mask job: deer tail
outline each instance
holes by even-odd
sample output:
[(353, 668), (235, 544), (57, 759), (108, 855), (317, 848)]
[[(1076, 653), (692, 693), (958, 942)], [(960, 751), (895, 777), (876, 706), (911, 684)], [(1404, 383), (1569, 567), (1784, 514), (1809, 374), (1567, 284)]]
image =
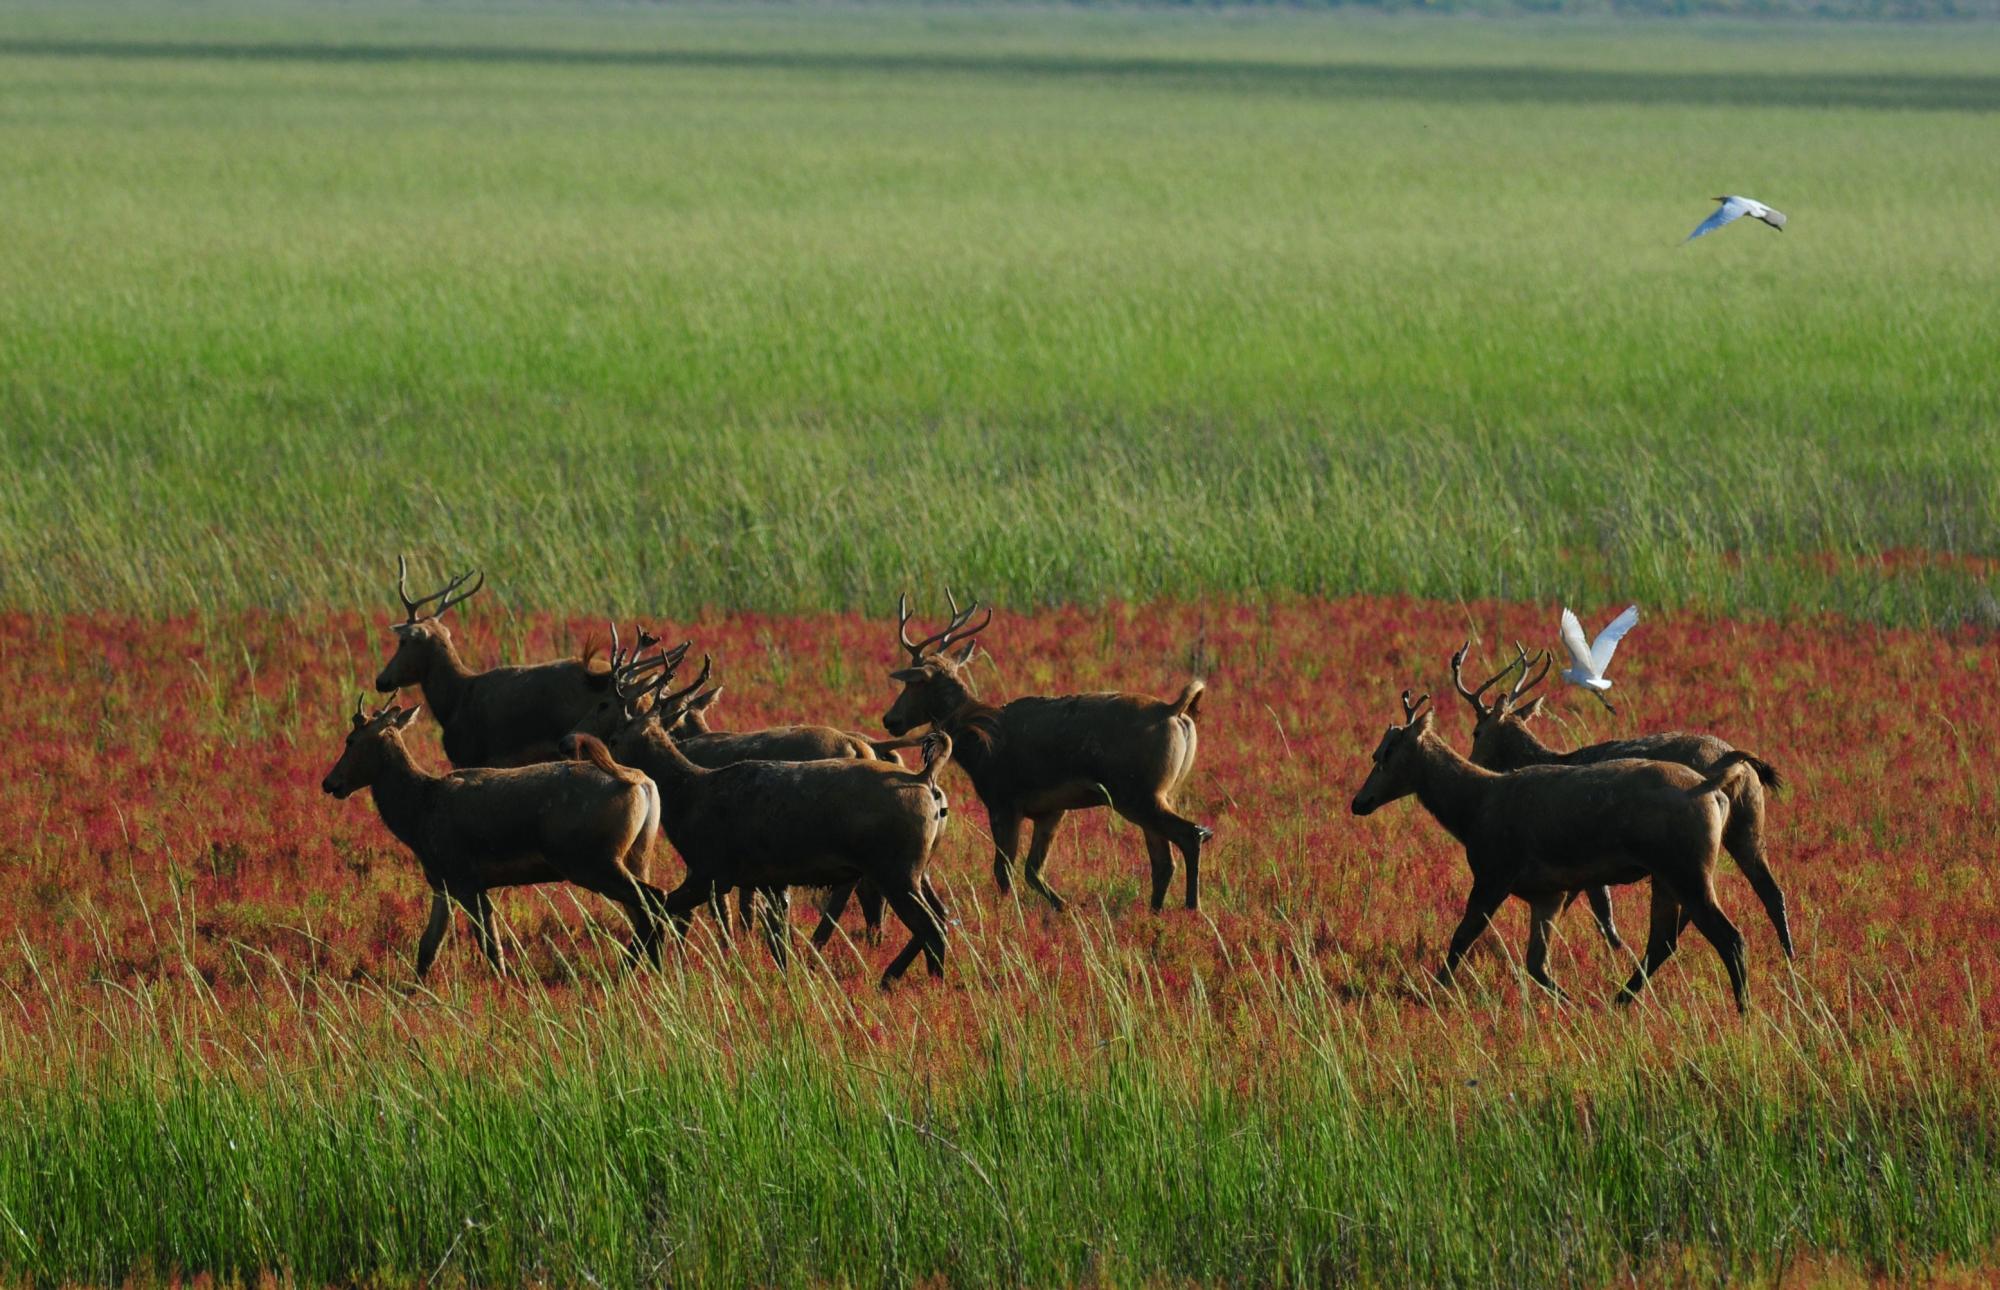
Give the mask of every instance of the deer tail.
[(901, 758), (897, 756), (897, 750), (921, 746), (928, 735), (919, 735), (900, 738), (881, 740), (864, 740), (876, 760), (902, 765)]
[(617, 763), (601, 740), (588, 734), (576, 733), (566, 737), (565, 743), (575, 759), (589, 762), (599, 770), (626, 783), (641, 784), (651, 788), (650, 780), (640, 771)]
[(1774, 793), (1782, 792), (1786, 784), (1786, 780), (1777, 769), (1765, 760), (1747, 753), (1738, 753), (1746, 764), (1752, 768), (1763, 785)]
[(1192, 720), (1198, 718), (1200, 701), (1205, 689), (1205, 682), (1199, 678), (1190, 680), (1174, 703), (1172, 716), (1185, 716)]
[(1732, 751), (1721, 758), (1711, 767), (1708, 775), (1700, 784), (1686, 790), (1690, 797), (1698, 797), (1721, 790), (1743, 770), (1752, 770), (1763, 778), (1761, 770), (1756, 769), (1764, 764), (1750, 754), (1739, 751)]
[(926, 786), (935, 787), (937, 779), (951, 756), (953, 747), (951, 736), (940, 730), (935, 730), (921, 738), (920, 742), (923, 752), (923, 766), (919, 777)]

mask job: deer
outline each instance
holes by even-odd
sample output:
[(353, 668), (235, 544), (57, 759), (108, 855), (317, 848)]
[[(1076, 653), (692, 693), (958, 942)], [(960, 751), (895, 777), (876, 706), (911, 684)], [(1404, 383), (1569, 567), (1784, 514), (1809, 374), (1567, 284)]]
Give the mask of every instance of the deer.
[(870, 881), (912, 934), (879, 981), (886, 991), (922, 953), (933, 977), (943, 975), (946, 909), (926, 876), (926, 867), (945, 826), (949, 804), (937, 778), (952, 754), (952, 741), (941, 733), (921, 741), (924, 758), (920, 771), (876, 760), (742, 761), (710, 769), (694, 762), (667, 732), (708, 679), (713, 660), (706, 658), (694, 683), (655, 699), (652, 719), (628, 722), (608, 743), (615, 759), (651, 777), (661, 795), (662, 831), (689, 868), (685, 881), (667, 895), (661, 911), (684, 933), (694, 910), (734, 889), (766, 892), (766, 936), (775, 962), (786, 964), (785, 891), (793, 887), (831, 888), (841, 904), (857, 882)]
[(503, 666), (475, 672), (461, 659), (442, 616), (483, 589), (484, 573), (463, 572), (433, 593), (413, 600), (407, 588), (407, 561), (399, 555), (397, 591), (407, 617), (392, 627), (398, 646), (375, 680), (376, 691), (388, 695), (416, 685), (440, 727), (445, 755), (455, 768), (517, 766), (555, 758), (557, 742), (610, 690), (611, 672), (587, 647), (582, 657), (528, 666)]
[[(1548, 675), (1551, 665), (1546, 651), (1533, 658), (1517, 643), (1515, 660), (1475, 690), (1467, 690), (1460, 672), (1470, 645), (1469, 638), (1451, 658), (1453, 685), (1476, 715), (1469, 759), (1476, 765), (1501, 772), (1541, 765), (1583, 766), (1624, 758), (1677, 763), (1706, 774), (1731, 756), (1751, 767), (1755, 774), (1731, 779), (1727, 791), (1729, 811), (1722, 844), (1748, 880), (1768, 916), (1787, 959), (1795, 957), (1785, 895), (1769, 869), (1763, 846), (1766, 794), (1782, 791), (1785, 780), (1769, 762), (1738, 750), (1717, 736), (1679, 731), (1597, 743), (1563, 753), (1549, 747), (1535, 735), (1530, 723), (1541, 711), (1545, 695), (1522, 701)], [(1619, 944), (1611, 917), (1608, 892), (1599, 887), (1588, 893), (1602, 929), (1615, 949)], [(1487, 703), (1483, 695), (1518, 667), (1520, 675), (1511, 688)]]
[(433, 894), (428, 920), (419, 942), (414, 972), (420, 981), (429, 974), (455, 903), (470, 914), (480, 948), (496, 971), (506, 971), (493, 925), (490, 891), (507, 887), (565, 881), (605, 896), (623, 907), (634, 929), (629, 956), (659, 962), (660, 929), (655, 915), (667, 894), (647, 881), (662, 812), (658, 792), (643, 773), (616, 764), (600, 740), (575, 740), (576, 759), (515, 768), (470, 768), (435, 775), (416, 766), (402, 740), (421, 708), (398, 708), (393, 701), (367, 714), (358, 700), (341, 755), (322, 782), (322, 791), (340, 801), (367, 787), (385, 827), (416, 856)]
[(1150, 908), (1157, 913), (1165, 904), (1174, 869), (1172, 845), (1185, 861), (1185, 907), (1198, 910), (1201, 851), (1213, 831), (1176, 813), (1175, 796), (1194, 766), (1203, 681), (1193, 678), (1171, 702), (1119, 691), (1014, 699), (997, 708), (978, 699), (968, 669), (993, 611), (973, 625), (977, 600), (961, 611), (947, 591), (952, 614), (944, 630), (912, 642), (906, 595), (898, 600), (898, 638), (909, 662), (888, 674), (902, 688), (880, 722), (895, 737), (925, 726), (951, 736), (955, 762), (965, 771), (988, 814), (995, 851), (992, 870), (1000, 891), (1010, 892), (1022, 821), (1032, 821), (1033, 832), (1023, 867), (1025, 882), (1058, 912), (1067, 904), (1044, 877), (1045, 858), (1066, 812), (1108, 806), (1143, 830), (1151, 868)]
[(1448, 986), (1461, 960), (1509, 896), (1528, 902), (1533, 917), (1525, 967), (1531, 979), (1560, 999), (1568, 997), (1545, 969), (1549, 926), (1577, 890), (1651, 879), (1650, 937), (1644, 959), (1618, 995), (1619, 1004), (1631, 1003), (1674, 952), (1681, 931), (1692, 921), (1724, 961), (1739, 1014), (1748, 1010), (1744, 938), (1715, 901), (1713, 879), (1729, 810), (1726, 793), (1733, 783), (1755, 774), (1747, 754), (1731, 752), (1704, 773), (1674, 763), (1623, 759), (1578, 766), (1544, 765), (1503, 773), (1476, 766), (1434, 732), (1428, 693), (1414, 700), (1403, 691), (1404, 724), (1387, 728), (1373, 755), (1370, 772), (1350, 804), (1353, 815), (1366, 816), (1410, 794), (1463, 846), (1473, 882), (1462, 919), (1454, 932), (1436, 979)]
[[(875, 760), (902, 768), (897, 749), (919, 747), (922, 739), (910, 738), (875, 741), (826, 726), (796, 725), (741, 732), (717, 732), (689, 723), (711, 705), (722, 686), (696, 686), (673, 703), (680, 714), (670, 727), (660, 726), (690, 761), (709, 770), (748, 760), (787, 761)], [(628, 659), (614, 658), (611, 694), (597, 702), (575, 731), (621, 746), (644, 741), (640, 727), (657, 724), (664, 711), (657, 701), (691, 646), (685, 642), (675, 648), (645, 656), (637, 651)], [(880, 893), (864, 879), (850, 895), (860, 903), (869, 944), (880, 940), (884, 905)], [(811, 943), (822, 950), (835, 933), (850, 893), (834, 892), (824, 909)], [(751, 889), (739, 890), (739, 919), (749, 925)], [(640, 629), (640, 651), (658, 640)], [(767, 898), (783, 900), (782, 892), (766, 892)]]

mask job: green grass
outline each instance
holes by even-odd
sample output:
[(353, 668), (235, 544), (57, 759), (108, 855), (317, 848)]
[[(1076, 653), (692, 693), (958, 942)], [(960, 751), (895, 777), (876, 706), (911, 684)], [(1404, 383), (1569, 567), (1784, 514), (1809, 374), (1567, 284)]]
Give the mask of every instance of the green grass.
[[(554, 994), (496, 990), (470, 972), (435, 997), (280, 975), (225, 1009), (172, 981), (126, 990), (36, 991), (12, 1002), (36, 1019), (31, 1034), (0, 1033), (0, 1274), (38, 1284), (149, 1284), (178, 1273), (309, 1284), (1717, 1284), (1769, 1280), (1800, 1259), (1915, 1280), (1929, 1270), (1989, 1259), (2000, 1206), (1991, 1074), (1979, 1070), (1983, 1039), (1959, 1043), (1889, 1008), (1810, 996), (1778, 1000), (1751, 1025), (1698, 1009), (1635, 1021), (1486, 999), (1425, 1021), (1391, 997), (1352, 999), (1308, 956), (1295, 970), (1247, 970), (1211, 1003), (1205, 990), (1177, 1003), (1142, 947), (1077, 928), (1092, 947), (1091, 979), (1066, 982), (1019, 958), (995, 965), (995, 981), (919, 990), (889, 1004), (807, 969), (781, 981), (752, 956)], [(973, 989), (980, 1023), (970, 1033), (931, 1027), (938, 989)]]
[[(1433, 21), (1295, 15), (636, 8), (315, 10), (280, 6), (26, 7), (0, 16), (0, 604), (33, 608), (383, 604), (394, 551), (490, 568), (496, 593), (521, 607), (881, 606), (905, 583), (943, 579), (1011, 603), (1169, 594), (1383, 591), (1534, 598), (1596, 590), (1742, 612), (1836, 611), (1897, 622), (1991, 621), (1995, 602), (1975, 570), (1883, 577), (1824, 565), (1893, 548), (2000, 556), (2000, 386), (1991, 375), (2000, 323), (2000, 29)], [(1677, 246), (1722, 190), (1749, 191), (1791, 212), (1784, 236), (1757, 225)]]

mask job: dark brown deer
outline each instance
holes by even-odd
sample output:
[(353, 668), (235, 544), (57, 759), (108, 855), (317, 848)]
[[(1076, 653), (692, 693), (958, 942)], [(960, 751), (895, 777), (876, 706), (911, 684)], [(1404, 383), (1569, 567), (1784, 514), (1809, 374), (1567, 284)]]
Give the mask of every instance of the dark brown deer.
[(1494, 912), (1511, 895), (1529, 903), (1533, 917), (1526, 966), (1532, 980), (1561, 995), (1545, 968), (1549, 926), (1573, 891), (1652, 879), (1651, 927), (1645, 960), (1620, 993), (1619, 1002), (1630, 1002), (1673, 953), (1681, 930), (1691, 921), (1715, 947), (1727, 970), (1739, 1012), (1748, 1008), (1744, 939), (1715, 901), (1713, 879), (1728, 809), (1723, 793), (1732, 782), (1755, 774), (1744, 753), (1725, 756), (1706, 776), (1685, 766), (1655, 761), (1617, 760), (1582, 766), (1539, 766), (1503, 774), (1478, 767), (1449, 747), (1433, 730), (1427, 695), (1413, 701), (1404, 690), (1404, 725), (1389, 727), (1374, 753), (1372, 769), (1351, 805), (1360, 817), (1411, 794), (1463, 845), (1474, 882), (1462, 920), (1453, 935), (1438, 979), (1448, 984), (1462, 957), (1487, 928)]
[[(919, 746), (921, 739), (871, 740), (826, 726), (797, 725), (742, 732), (699, 731), (689, 735), (688, 714), (709, 706), (721, 687), (701, 688), (709, 675), (706, 666), (700, 679), (674, 700), (673, 707), (681, 712), (669, 735), (691, 762), (710, 770), (748, 760), (789, 761), (877, 760), (901, 768), (896, 749)], [(620, 747), (640, 738), (639, 727), (658, 724), (663, 711), (655, 700), (670, 681), (689, 647), (685, 642), (674, 650), (635, 656), (614, 666), (611, 695), (597, 703), (576, 730)], [(851, 894), (860, 903), (869, 943), (880, 940), (884, 904), (880, 893), (865, 880)], [(823, 948), (838, 929), (837, 921), (850, 893), (833, 892), (813, 937), (814, 947)], [(750, 919), (750, 890), (739, 891), (739, 916), (747, 927)], [(764, 893), (769, 899), (782, 899), (782, 893)]]
[(657, 789), (642, 773), (617, 765), (597, 739), (577, 740), (579, 759), (510, 769), (468, 769), (435, 776), (415, 766), (401, 738), (419, 710), (388, 705), (367, 716), (357, 704), (343, 752), (323, 781), (322, 790), (340, 800), (369, 787), (384, 825), (416, 855), (433, 893), (430, 915), (418, 947), (416, 975), (428, 975), (455, 901), (471, 915), (481, 948), (497, 970), (503, 968), (489, 894), (495, 888), (566, 881), (607, 897), (624, 907), (633, 927), (632, 955), (659, 959), (659, 928), (652, 909), (662, 906), (666, 894), (646, 881), (661, 813)]
[(734, 889), (766, 892), (767, 935), (775, 959), (786, 961), (784, 892), (792, 887), (829, 888), (842, 902), (858, 881), (872, 882), (913, 935), (882, 975), (884, 989), (902, 974), (920, 951), (934, 976), (943, 971), (945, 911), (924, 872), (949, 814), (945, 795), (935, 780), (951, 753), (951, 741), (942, 736), (924, 742), (925, 764), (919, 773), (876, 760), (744, 761), (712, 769), (697, 765), (666, 732), (706, 679), (711, 665), (707, 659), (694, 684), (657, 699), (653, 719), (629, 723), (612, 738), (610, 750), (619, 761), (649, 775), (661, 792), (663, 831), (688, 866), (688, 878), (668, 896), (663, 911), (684, 929), (693, 911)]
[(978, 700), (966, 668), (978, 647), (972, 638), (991, 622), (991, 610), (974, 626), (977, 603), (954, 612), (945, 629), (920, 641), (910, 641), (906, 598), (898, 598), (899, 641), (910, 657), (908, 665), (889, 673), (903, 688), (881, 723), (894, 736), (925, 725), (951, 735), (957, 763), (966, 771), (988, 813), (995, 848), (993, 874), (1002, 891), (1010, 891), (1022, 820), (1032, 821), (1033, 833), (1023, 869), (1027, 883), (1060, 911), (1066, 902), (1043, 878), (1045, 860), (1059, 823), (1068, 811), (1108, 805), (1144, 831), (1151, 867), (1151, 909), (1163, 909), (1173, 872), (1172, 844), (1185, 859), (1185, 907), (1198, 909), (1201, 849), (1213, 832), (1177, 814), (1174, 796), (1193, 768), (1197, 746), (1196, 720), (1204, 683), (1193, 679), (1172, 702), (1122, 692), (1017, 698), (998, 708)]
[(610, 669), (588, 655), (531, 666), (504, 666), (476, 672), (462, 661), (441, 616), (482, 589), (483, 575), (466, 587), (474, 572), (461, 573), (438, 591), (413, 600), (407, 591), (406, 562), (399, 556), (397, 590), (407, 617), (392, 628), (398, 639), (397, 649), (375, 680), (377, 692), (391, 693), (417, 685), (440, 727), (445, 755), (455, 768), (523, 765), (557, 757), (556, 745), (610, 689)]
[[(1524, 703), (1522, 699), (1546, 677), (1551, 666), (1546, 653), (1532, 658), (1517, 644), (1515, 660), (1475, 691), (1468, 691), (1459, 676), (1469, 641), (1452, 656), (1453, 684), (1474, 710), (1476, 718), (1470, 755), (1473, 764), (1501, 772), (1542, 765), (1587, 765), (1619, 759), (1638, 759), (1677, 763), (1706, 775), (1730, 757), (1750, 766), (1756, 774), (1731, 778), (1725, 792), (1730, 807), (1722, 844), (1748, 880), (1772, 924), (1788, 959), (1794, 955), (1786, 898), (1767, 865), (1763, 844), (1767, 789), (1775, 795), (1785, 783), (1778, 771), (1763, 759), (1739, 751), (1720, 737), (1701, 733), (1671, 732), (1598, 743), (1562, 753), (1542, 743), (1529, 725), (1541, 710), (1544, 695)], [(1613, 936), (1607, 894), (1599, 890), (1589, 893), (1608, 938)], [(1518, 667), (1520, 676), (1510, 690), (1490, 702), (1483, 701), (1484, 692)]]

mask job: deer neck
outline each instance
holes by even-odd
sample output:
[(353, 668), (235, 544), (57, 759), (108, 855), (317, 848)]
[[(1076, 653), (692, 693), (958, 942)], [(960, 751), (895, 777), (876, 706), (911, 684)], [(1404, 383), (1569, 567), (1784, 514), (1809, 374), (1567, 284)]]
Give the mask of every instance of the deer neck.
[(417, 767), (400, 740), (392, 738), (385, 741), (382, 766), (372, 785), (373, 798), (384, 824), (399, 840), (416, 849), (418, 834), (427, 811), (430, 789), (439, 779)]
[(679, 745), (680, 736), (672, 735), (658, 720), (648, 720), (633, 736), (643, 749), (641, 769), (664, 787), (689, 781), (708, 773), (686, 756)]
[(968, 774), (978, 774), (997, 753), (1000, 740), (999, 710), (981, 701), (954, 678), (949, 702), (940, 702), (946, 714), (933, 724), (953, 739), (953, 759), (963, 765)]
[(1560, 760), (1561, 754), (1542, 742), (1524, 722), (1514, 718), (1508, 718), (1502, 722), (1504, 766), (1495, 768), (1509, 770), (1523, 767), (1546, 764)]
[(1461, 842), (1466, 840), (1483, 800), (1487, 786), (1496, 776), (1475, 766), (1434, 735), (1427, 734), (1419, 741), (1418, 750), (1421, 758), (1415, 793), (1421, 803), (1445, 829)]
[(465, 693), (476, 674), (460, 658), (453, 643), (447, 639), (434, 639), (429, 646), (428, 663), (420, 683), (421, 692), (435, 719), (442, 725), (452, 720)]

